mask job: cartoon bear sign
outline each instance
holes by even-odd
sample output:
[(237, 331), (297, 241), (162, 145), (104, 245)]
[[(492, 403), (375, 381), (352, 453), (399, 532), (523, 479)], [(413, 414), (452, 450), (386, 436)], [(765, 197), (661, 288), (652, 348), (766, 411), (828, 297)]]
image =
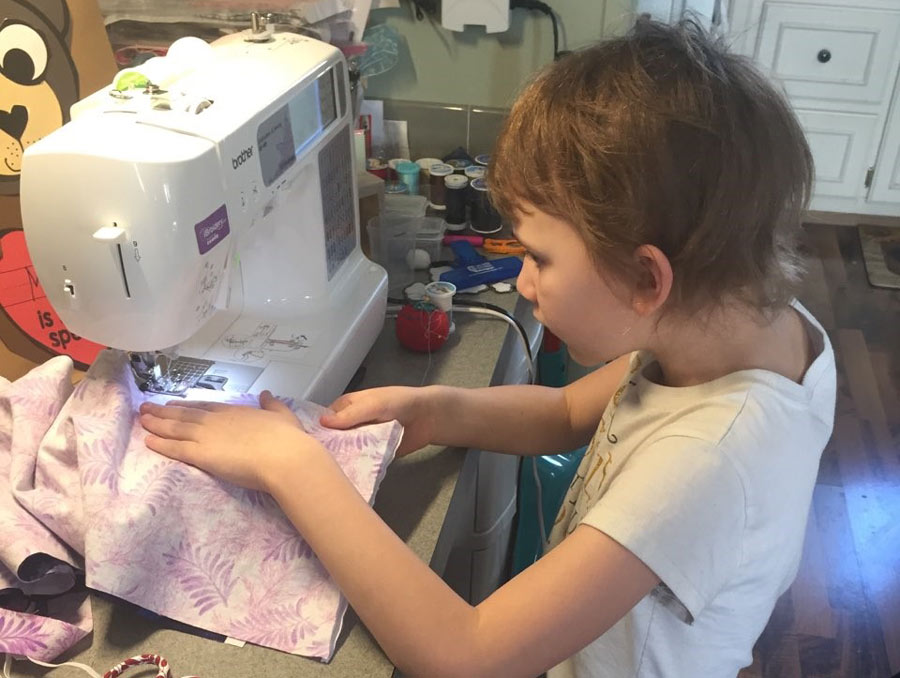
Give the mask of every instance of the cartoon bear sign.
[(16, 379), (34, 366), (57, 354), (70, 355), (79, 367), (88, 366), (103, 347), (73, 334), (64, 326), (46, 298), (26, 249), (19, 203), (19, 176), (24, 150), (69, 120), (69, 109), (75, 102), (111, 82), (117, 69), (96, 0), (0, 0), (0, 375), (8, 379)]

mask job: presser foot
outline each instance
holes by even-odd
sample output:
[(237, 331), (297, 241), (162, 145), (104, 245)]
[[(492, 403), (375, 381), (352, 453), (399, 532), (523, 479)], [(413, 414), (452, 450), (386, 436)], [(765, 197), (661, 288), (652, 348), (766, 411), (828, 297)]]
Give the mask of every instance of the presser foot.
[(129, 353), (130, 363), (138, 387), (142, 392), (179, 397), (185, 397), (189, 389), (196, 387), (217, 388), (203, 382), (204, 376), (214, 363), (213, 361), (195, 358), (171, 357), (163, 353)]

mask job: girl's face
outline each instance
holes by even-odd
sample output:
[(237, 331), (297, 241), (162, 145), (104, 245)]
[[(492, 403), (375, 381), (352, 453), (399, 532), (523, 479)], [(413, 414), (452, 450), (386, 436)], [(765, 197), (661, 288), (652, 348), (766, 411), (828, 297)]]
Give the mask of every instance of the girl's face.
[(528, 212), (518, 212), (519, 219), (514, 229), (516, 236), (527, 250), (522, 269), (517, 280), (517, 288), (520, 294), (533, 303), (535, 318), (567, 344), (570, 355), (580, 364), (589, 365), (611, 360), (633, 349), (635, 337), (630, 328), (638, 319), (632, 308), (627, 291), (617, 289), (618, 296), (597, 270), (582, 239), (568, 222), (549, 215), (529, 205)]

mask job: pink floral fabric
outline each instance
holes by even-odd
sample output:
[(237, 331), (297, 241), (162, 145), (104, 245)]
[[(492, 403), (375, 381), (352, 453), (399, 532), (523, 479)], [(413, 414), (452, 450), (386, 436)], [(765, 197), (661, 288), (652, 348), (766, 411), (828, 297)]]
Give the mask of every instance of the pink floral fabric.
[[(14, 590), (26, 596), (59, 594), (69, 591), (83, 568), (87, 586), (116, 596), (170, 618), (234, 638), (327, 661), (331, 658), (347, 605), (336, 585), (270, 496), (232, 486), (197, 469), (163, 457), (146, 448), (136, 411), (147, 397), (136, 388), (124, 354), (105, 350), (74, 390), (70, 384), (72, 365), (67, 357), (54, 358), (16, 382), (0, 384), (0, 651), (48, 661), (90, 631), (90, 615), (84, 605), (57, 615), (5, 605), (3, 594)], [(305, 429), (325, 446), (363, 497), (370, 503), (401, 439), (402, 429), (397, 422), (367, 426), (345, 432), (322, 428), (317, 422), (322, 408), (309, 402), (291, 405)], [(245, 396), (226, 401), (256, 405), (256, 399)]]

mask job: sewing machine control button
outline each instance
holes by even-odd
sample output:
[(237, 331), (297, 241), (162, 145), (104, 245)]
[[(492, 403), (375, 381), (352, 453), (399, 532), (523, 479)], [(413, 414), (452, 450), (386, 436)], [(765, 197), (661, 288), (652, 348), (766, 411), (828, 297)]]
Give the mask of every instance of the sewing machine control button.
[(96, 240), (106, 242), (111, 244), (125, 240), (125, 230), (115, 225), (110, 226), (104, 226), (95, 231), (92, 236)]

